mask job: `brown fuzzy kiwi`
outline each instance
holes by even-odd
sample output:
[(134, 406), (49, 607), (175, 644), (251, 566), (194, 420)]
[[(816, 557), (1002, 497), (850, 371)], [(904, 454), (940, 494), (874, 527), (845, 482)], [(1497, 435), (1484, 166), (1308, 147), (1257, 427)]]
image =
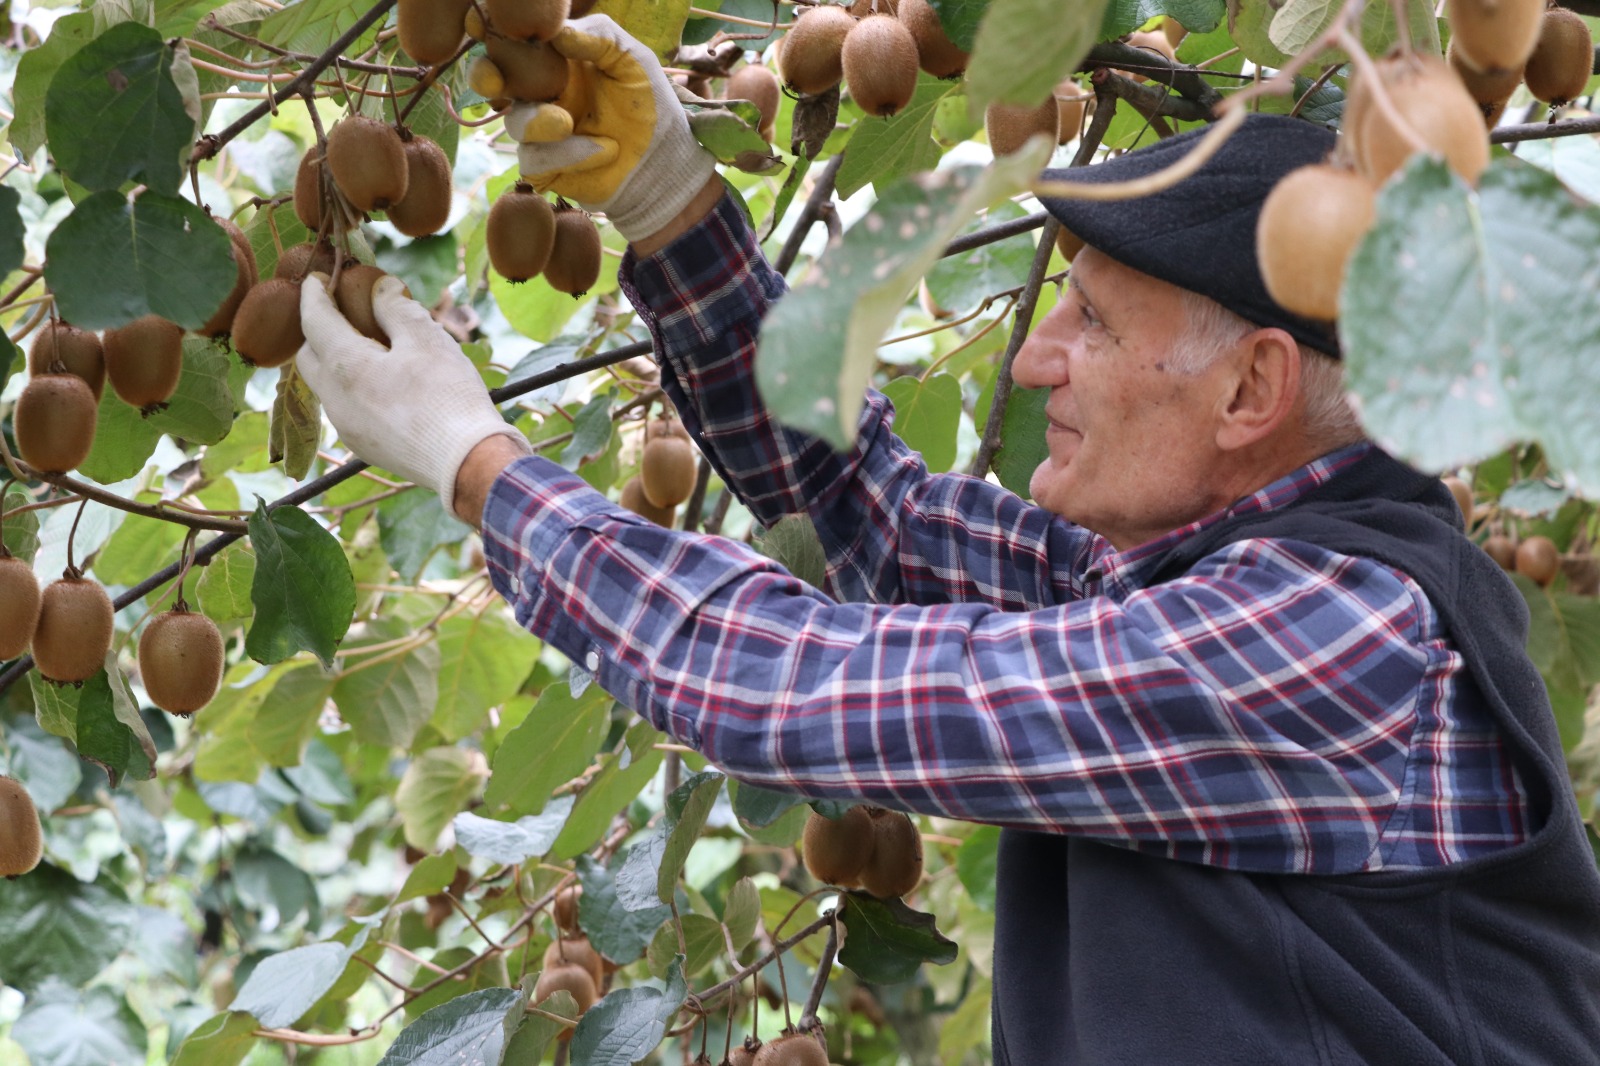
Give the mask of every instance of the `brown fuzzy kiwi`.
[(650, 521), (665, 528), (672, 528), (675, 523), (675, 508), (659, 508), (651, 503), (644, 493), (640, 478), (636, 476), (629, 479), (622, 488), (618, 501), (621, 506)]
[(174, 323), (154, 315), (146, 315), (124, 326), (106, 332), (104, 338), (106, 370), (111, 386), (118, 396), (147, 415), (164, 407), (178, 385), (183, 365), (183, 329)]
[(569, 16), (570, 4), (567, 0), (482, 0), (490, 23), (496, 31), (509, 37), (526, 40), (531, 38), (546, 41), (555, 36)]
[(909, 816), (899, 812), (878, 810), (873, 812), (874, 841), (871, 854), (860, 876), (862, 889), (875, 897), (884, 899), (900, 897), (912, 891), (920, 881), (923, 873), (923, 852), (920, 834)]
[(202, 336), (215, 337), (230, 333), (233, 319), (241, 302), (249, 290), (260, 278), (253, 250), (247, 238), (237, 225), (225, 218), (218, 217), (214, 220), (228, 234), (236, 268), (235, 285), (219, 308), (197, 332)]
[(1052, 145), (1059, 141), (1060, 110), (1053, 94), (1038, 105), (1019, 107), (998, 103), (991, 104), (985, 111), (985, 126), (991, 149), (996, 157), (1007, 156), (1019, 150), (1034, 136), (1048, 137)]
[(504, 96), (506, 89), (504, 74), (496, 64), (485, 55), (476, 57), (468, 70), (468, 85), (473, 91), (491, 101)]
[(337, 251), (331, 242), (324, 241), (320, 243), (305, 242), (285, 249), (279, 258), (274, 270), (273, 277), (299, 282), (312, 271), (331, 275), (339, 259)]
[(926, 0), (901, 0), (897, 14), (898, 19), (911, 32), (917, 47), (920, 69), (935, 77), (952, 78), (960, 76), (965, 70), (971, 55), (957, 46), (946, 35), (938, 14)]
[(414, 135), (403, 143), (409, 180), (406, 195), (387, 210), (389, 223), (406, 236), (419, 237), (435, 234), (443, 228), (450, 214), (453, 187), (449, 160), (441, 147), (434, 141), (424, 136)]
[(1057, 145), (1065, 145), (1078, 137), (1083, 129), (1084, 120), (1090, 113), (1094, 98), (1093, 94), (1084, 89), (1074, 80), (1068, 79), (1057, 85), (1054, 95), (1058, 113)]
[(905, 107), (915, 92), (919, 67), (916, 41), (904, 24), (890, 15), (878, 14), (863, 19), (846, 35), (841, 54), (844, 79), (855, 102), (868, 114), (884, 117), (892, 116)]
[(552, 943), (545, 951), (543, 965), (547, 967), (569, 964), (581, 966), (590, 973), (598, 987), (603, 982), (604, 972), (600, 954), (595, 950), (586, 937), (581, 936), (560, 939)]
[(694, 448), (688, 441), (675, 437), (663, 436), (647, 441), (642, 452), (639, 478), (642, 491), (651, 504), (659, 508), (670, 509), (686, 501), (692, 493), (698, 470), (698, 464)]
[(1537, 43), (1527, 59), (1523, 74), (1525, 84), (1535, 98), (1557, 107), (1562, 106), (1584, 93), (1593, 68), (1594, 48), (1591, 32), (1581, 16), (1566, 8), (1553, 6), (1545, 11)]
[(576, 934), (579, 930), (578, 911), (583, 893), (582, 885), (572, 884), (558, 892), (553, 902), (553, 917), (559, 929), (566, 933)]
[(12, 878), (28, 873), (38, 865), (42, 858), (42, 829), (36, 807), (27, 791), (19, 781), (7, 776), (0, 776), (0, 877)]
[(304, 342), (300, 310), (300, 283), (286, 278), (273, 278), (258, 283), (247, 295), (236, 316), (232, 341), (235, 349), (245, 362), (258, 367), (278, 367), (293, 358)]
[(22, 559), (8, 554), (0, 554), (0, 661), (12, 660), (24, 653), (32, 639), (39, 615), (41, 592), (31, 567)]
[(557, 291), (577, 296), (587, 293), (598, 281), (602, 265), (603, 250), (599, 231), (592, 219), (583, 210), (567, 207), (556, 209), (554, 219), (555, 228), (550, 256), (543, 271), (546, 281)]
[(754, 1066), (755, 1057), (763, 1046), (762, 1042), (750, 1035), (740, 1044), (735, 1046), (730, 1050), (727, 1060), (728, 1066)]
[(503, 78), (503, 94), (517, 100), (540, 102), (552, 102), (566, 89), (570, 75), (568, 60), (553, 48), (540, 41), (525, 41), (491, 35), (486, 44), (487, 57), (499, 68)]
[(837, 86), (843, 78), (842, 51), (844, 41), (856, 24), (846, 9), (829, 4), (823, 4), (804, 11), (783, 39), (779, 59), (780, 73), (785, 84), (794, 92), (804, 95), (817, 95)]
[(206, 615), (189, 611), (180, 604), (176, 609), (156, 615), (143, 629), (138, 646), (138, 660), (142, 682), (151, 701), (163, 710), (176, 715), (188, 715), (203, 708), (216, 694), (220, 686), (224, 665), (224, 643), (216, 624)]
[(352, 115), (335, 124), (327, 135), (327, 166), (334, 181), (347, 200), (358, 210), (364, 212), (384, 209), (402, 199), (406, 194), (408, 177), (403, 143), (394, 127), (365, 115)]
[(1545, 0), (1447, 0), (1445, 11), (1451, 30), (1451, 48), (1458, 52), (1461, 62), (1472, 69), (1485, 74), (1520, 72), (1538, 40)]
[(1256, 246), (1261, 273), (1269, 294), (1281, 305), (1298, 314), (1324, 321), (1338, 318), (1338, 302), (1347, 261), (1375, 218), (1376, 189), (1367, 178), (1349, 169), (1319, 163), (1292, 171), (1274, 187), (1263, 204), (1257, 225)]
[(1516, 544), (1511, 538), (1496, 534), (1486, 538), (1482, 545), (1483, 551), (1500, 566), (1503, 570), (1510, 571), (1515, 568)]
[(486, 244), (491, 264), (497, 272), (512, 282), (523, 282), (540, 274), (549, 262), (555, 235), (555, 216), (550, 204), (529, 185), (518, 182), (503, 192), (491, 207), (486, 225)]
[(808, 817), (802, 837), (802, 857), (807, 869), (818, 881), (846, 888), (856, 887), (870, 858), (875, 841), (874, 822), (865, 806), (851, 808), (836, 820), (812, 811)]
[(590, 972), (581, 965), (568, 963), (545, 967), (536, 984), (532, 997), (535, 1004), (541, 1003), (555, 991), (562, 990), (569, 992), (576, 1002), (580, 1014), (588, 1010), (598, 1000), (597, 983)]
[[(1165, 33), (1158, 30), (1131, 33), (1126, 42), (1131, 46), (1150, 53), (1149, 66), (1156, 69), (1165, 65), (1160, 61), (1164, 59), (1169, 63), (1176, 63), (1175, 48)], [(1153, 71), (1143, 72), (1123, 71), (1136, 82), (1148, 82)]]
[(850, 14), (857, 19), (864, 18), (872, 14), (883, 14), (893, 16), (897, 16), (899, 4), (897, 0), (854, 0), (849, 9)]
[(1442, 479), (1443, 484), (1449, 489), (1462, 514), (1465, 525), (1470, 528), (1473, 520), (1474, 504), (1474, 497), (1471, 487), (1462, 479), (1452, 476), (1448, 476)]
[(817, 1037), (809, 1033), (794, 1033), (779, 1037), (764, 1044), (752, 1059), (754, 1066), (828, 1066), (829, 1061), (826, 1049)]
[(297, 170), (293, 188), (293, 205), (296, 216), (305, 227), (314, 234), (321, 230), (323, 203), (321, 149), (314, 143), (301, 157)]
[(1056, 248), (1066, 262), (1071, 263), (1077, 254), (1085, 247), (1085, 242), (1075, 234), (1064, 227), (1059, 227), (1056, 238)]
[(436, 65), (451, 59), (463, 40), (465, 19), (472, 6), (472, 0), (397, 0), (397, 25), (400, 44), (405, 53), (419, 64)]
[(113, 637), (114, 607), (104, 589), (97, 582), (79, 577), (64, 576), (45, 587), (42, 593), (40, 615), (32, 643), (32, 652), (41, 676), (56, 683), (78, 683), (92, 676), (102, 668)]
[(92, 392), (82, 379), (73, 374), (55, 373), (31, 378), (18, 397), (14, 412), (14, 432), (20, 456), (26, 464), (42, 473), (61, 474), (73, 470), (86, 458), (92, 448), (97, 422), (97, 405)]
[[(1428, 151), (1438, 154), (1466, 183), (1475, 185), (1489, 158), (1489, 147), (1482, 112), (1441, 56), (1401, 53), (1378, 60), (1377, 69), (1395, 111)], [(1353, 149), (1360, 168), (1379, 186), (1404, 164), (1414, 150), (1412, 138), (1396, 126), (1359, 73), (1353, 78), (1345, 116), (1345, 130), (1353, 135)]]
[(740, 68), (729, 77), (724, 92), (725, 98), (732, 100), (745, 100), (755, 104), (760, 113), (759, 132), (768, 143), (772, 141), (775, 124), (781, 101), (781, 89), (776, 76), (761, 63), (752, 63)]
[(1514, 567), (1516, 572), (1542, 586), (1550, 585), (1559, 570), (1560, 556), (1558, 548), (1550, 538), (1540, 535), (1525, 538), (1517, 547), (1514, 556)]
[(104, 352), (100, 338), (93, 332), (79, 329), (57, 319), (48, 323), (37, 331), (30, 345), (28, 357), (29, 373), (36, 376), (56, 372), (71, 373), (83, 379), (97, 400), (102, 396), (105, 377)]
[(1508, 99), (1522, 82), (1521, 67), (1514, 70), (1491, 73), (1479, 71), (1466, 64), (1462, 59), (1460, 51), (1452, 41), (1446, 52), (1446, 58), (1451, 68), (1461, 80), (1471, 97), (1482, 106), (1497, 104)]
[(373, 287), (387, 274), (379, 268), (363, 264), (346, 265), (341, 272), (333, 294), (336, 305), (344, 316), (358, 332), (388, 347), (390, 340), (379, 324), (374, 314), (372, 301)]
[(1174, 17), (1168, 15), (1163, 18), (1160, 28), (1174, 50), (1178, 48), (1188, 33), (1187, 29)]

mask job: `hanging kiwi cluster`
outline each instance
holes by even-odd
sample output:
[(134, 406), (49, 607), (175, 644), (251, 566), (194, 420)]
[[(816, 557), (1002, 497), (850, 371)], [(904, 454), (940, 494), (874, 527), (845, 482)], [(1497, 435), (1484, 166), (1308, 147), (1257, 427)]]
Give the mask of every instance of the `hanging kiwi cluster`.
[[(803, 97), (825, 94), (845, 82), (855, 102), (868, 114), (887, 117), (899, 112), (912, 98), (922, 57), (915, 25), (926, 33), (927, 23), (905, 13), (914, 5), (887, 3), (883, 0), (859, 0), (852, 9), (823, 3), (803, 12), (783, 40), (779, 54), (780, 73), (789, 90)], [(964, 55), (956, 68), (939, 76), (955, 76), (965, 69)], [(944, 37), (934, 14), (933, 31)]]
[[(556, 990), (568, 991), (575, 1001), (580, 1015), (591, 1007), (600, 997), (607, 973), (615, 967), (602, 957), (578, 927), (578, 910), (582, 896), (582, 886), (570, 885), (557, 893), (551, 910), (557, 929), (557, 936), (543, 955), (543, 969), (537, 981), (532, 999), (536, 1004), (542, 1002)], [(559, 1038), (564, 1041), (571, 1038), (572, 1029), (565, 1029)]]
[(814, 812), (808, 818), (802, 838), (802, 857), (809, 872), (820, 881), (844, 888), (858, 888), (877, 898), (897, 898), (913, 890), (923, 875), (923, 854), (920, 834), (908, 815), (878, 807), (854, 806), (836, 820)]
[(1582, 18), (1569, 9), (1538, 0), (1450, 0), (1445, 9), (1452, 32), (1447, 56), (1450, 66), (1477, 105), (1488, 127), (1497, 124), (1517, 86), (1525, 84), (1533, 97), (1554, 107), (1562, 107), (1583, 94), (1594, 66), (1593, 36)]
[[(467, 5), (459, 22), (465, 35), (484, 44), (485, 54), (476, 57), (468, 70), (468, 84), (473, 90), (490, 101), (493, 108), (501, 111), (514, 101), (553, 102), (567, 87), (570, 71), (567, 60), (548, 44), (573, 12), (569, 0), (481, 0)], [(449, 12), (438, 15), (442, 19), (452, 17)]]
[(676, 524), (676, 507), (686, 501), (692, 493), (698, 474), (698, 456), (681, 423), (673, 419), (656, 419), (646, 425), (639, 473), (625, 482), (619, 497), (619, 505), (667, 529)]
[(515, 285), (541, 275), (555, 290), (578, 297), (588, 292), (599, 279), (603, 256), (602, 243), (597, 226), (586, 212), (558, 199), (554, 207), (530, 185), (519, 181), (504, 191), (492, 204), (486, 224), (486, 245), (492, 267)]

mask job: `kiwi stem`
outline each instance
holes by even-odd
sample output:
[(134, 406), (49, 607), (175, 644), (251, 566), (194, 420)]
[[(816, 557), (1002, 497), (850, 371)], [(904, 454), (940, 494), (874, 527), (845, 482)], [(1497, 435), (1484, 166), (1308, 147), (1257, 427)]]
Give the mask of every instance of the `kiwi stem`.
[(1327, 67), (1300, 97), (1295, 103), (1290, 112), (1290, 117), (1297, 117), (1304, 106), (1315, 93), (1324, 86), (1331, 77), (1341, 68), (1344, 64), (1332, 64)]
[(7, 494), (12, 485), (20, 480), (15, 476), (7, 476), (4, 482), (0, 484), (0, 559), (9, 558), (11, 553), (5, 544), (3, 522), (5, 514), (4, 503)]
[[(467, 54), (474, 42), (469, 39), (448, 60), (429, 69), (414, 88), (408, 101), (397, 117), (397, 125), (403, 125), (411, 112), (426, 94), (428, 89), (437, 82), (440, 76)], [(442, 88), (448, 96), (447, 87)]]
[(1053, 218), (1047, 221), (1042, 231), (1026, 285), (1017, 301), (1013, 327), (997, 373), (994, 394), (978, 452), (972, 464), (972, 474), (980, 479), (986, 475), (999, 451), (1001, 430), (1013, 383), (1012, 370), (1015, 359), (1030, 330), (1050, 259), (1055, 250), (1056, 237), (1061, 225)]
[(79, 507), (71, 525), (66, 545), (67, 560), (64, 575), (75, 580), (82, 577), (82, 571), (75, 566), (73, 551), (75, 536), (89, 500), (86, 496)]
[(802, 1012), (799, 1029), (803, 1032), (817, 1028), (820, 1024), (817, 1014), (838, 948), (838, 917), (836, 911), (828, 927), (828, 936), (813, 982), (811, 990)]

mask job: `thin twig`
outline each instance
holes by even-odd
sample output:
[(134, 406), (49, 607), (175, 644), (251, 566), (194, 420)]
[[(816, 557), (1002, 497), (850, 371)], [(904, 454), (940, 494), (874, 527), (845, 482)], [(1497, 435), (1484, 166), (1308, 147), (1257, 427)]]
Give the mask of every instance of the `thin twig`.
[(989, 413), (978, 452), (971, 469), (973, 476), (982, 478), (986, 475), (1001, 447), (1001, 430), (1013, 383), (1012, 368), (1016, 357), (1031, 328), (1033, 317), (1054, 247), (1060, 224), (1052, 218), (1046, 224), (1041, 235), (1027, 283), (1017, 303), (1012, 331), (998, 370)]

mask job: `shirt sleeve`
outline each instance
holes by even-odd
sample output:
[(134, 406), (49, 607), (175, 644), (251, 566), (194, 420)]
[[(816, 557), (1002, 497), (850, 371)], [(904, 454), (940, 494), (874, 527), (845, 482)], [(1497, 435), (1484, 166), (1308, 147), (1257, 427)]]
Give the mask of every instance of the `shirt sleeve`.
[(952, 474), (930, 475), (920, 456), (892, 433), (893, 405), (878, 391), (868, 393), (853, 452), (842, 456), (820, 439), (782, 427), (771, 417), (758, 394), (753, 369), (760, 325), (768, 309), (786, 290), (784, 279), (766, 262), (738, 206), (726, 196), (704, 221), (651, 257), (626, 256), (621, 272), (623, 289), (652, 334), (665, 391), (720, 476), (765, 527), (790, 514), (810, 514), (828, 559), (828, 592), (842, 600), (893, 603), (982, 602), (1009, 609), (1029, 609), (1065, 602), (1083, 595), (1080, 576), (1106, 547), (1102, 539), (981, 479)]
[(1014, 827), (1080, 834), (1191, 861), (1253, 871), (1342, 874), (1381, 864), (1383, 837), (1406, 793), (1418, 699), (1429, 665), (1418, 645), (1419, 608), (1415, 590), (1384, 566), (1292, 542), (1246, 541), (1204, 561), (1184, 578), (1115, 600), (1102, 596), (1031, 611), (1002, 611), (984, 604), (880, 605), (834, 602), (736, 541), (667, 531), (622, 510), (553, 463), (536, 457), (517, 461), (497, 479), (484, 514), (485, 548), (493, 580), (523, 625), (593, 673), (614, 696), (742, 781), (813, 797), (860, 799), (905, 810)]

